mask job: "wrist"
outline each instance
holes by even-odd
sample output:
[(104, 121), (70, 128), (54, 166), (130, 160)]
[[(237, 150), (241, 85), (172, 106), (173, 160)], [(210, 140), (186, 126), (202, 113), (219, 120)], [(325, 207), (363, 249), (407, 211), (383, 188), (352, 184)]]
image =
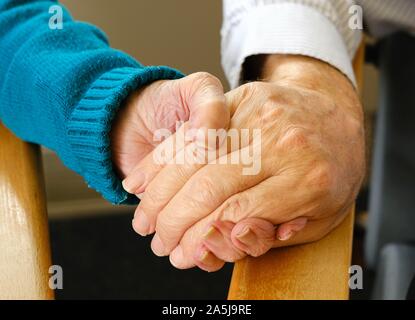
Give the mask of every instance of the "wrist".
[(280, 83), (284, 83), (296, 85), (315, 90), (321, 91), (325, 89), (334, 89), (338, 86), (334, 82), (340, 82), (341, 85), (345, 86), (352, 86), (352, 85), (348, 78), (335, 68), (323, 61), (310, 57), (298, 55), (270, 55), (266, 56), (262, 70), (262, 78), (266, 81)]
[(270, 55), (266, 56), (261, 72), (261, 78), (265, 81), (273, 83), (277, 85), (296, 87), (317, 92), (326, 96), (332, 99), (338, 104), (355, 112), (361, 118), (361, 107), (358, 95), (352, 83), (344, 74), (334, 67), (323, 61), (310, 57), (298, 55), (277, 55)]

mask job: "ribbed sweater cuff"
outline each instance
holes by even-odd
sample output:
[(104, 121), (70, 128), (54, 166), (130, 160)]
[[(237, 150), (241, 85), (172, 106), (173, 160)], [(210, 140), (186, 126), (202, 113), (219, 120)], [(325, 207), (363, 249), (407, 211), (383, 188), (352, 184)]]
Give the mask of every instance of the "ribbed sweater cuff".
[(67, 128), (67, 135), (72, 151), (78, 162), (78, 173), (82, 175), (90, 187), (101, 193), (105, 199), (114, 204), (134, 204), (138, 202), (135, 196), (127, 193), (122, 186), (120, 178), (116, 175), (111, 158), (110, 140), (109, 135), (112, 121), (118, 109), (129, 93), (138, 88), (157, 80), (166, 79), (177, 79), (183, 76), (179, 71), (166, 67), (152, 67), (134, 68), (127, 67), (114, 69), (100, 76), (90, 87), (80, 102), (74, 109), (70, 117)]

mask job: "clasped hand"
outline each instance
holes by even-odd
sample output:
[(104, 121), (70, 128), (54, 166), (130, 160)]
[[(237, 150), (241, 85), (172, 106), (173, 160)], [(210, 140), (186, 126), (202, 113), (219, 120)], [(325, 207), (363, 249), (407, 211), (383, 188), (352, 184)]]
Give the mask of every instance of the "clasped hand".
[[(157, 256), (169, 256), (172, 264), (181, 269), (197, 266), (206, 271), (218, 271), (225, 262), (232, 262), (247, 256), (260, 256), (271, 248), (315, 241), (326, 235), (344, 219), (357, 194), (364, 173), (364, 158), (363, 117), (358, 97), (350, 81), (337, 70), (322, 62), (310, 58), (295, 56), (270, 56), (264, 66), (263, 81), (245, 84), (225, 94), (219, 80), (206, 73), (197, 73), (179, 80), (158, 81), (131, 95), (115, 120), (111, 134), (114, 165), (123, 179), (123, 186), (128, 192), (141, 196), (141, 201), (135, 212), (132, 228), (143, 237), (154, 233), (151, 248)], [(219, 133), (213, 141), (207, 138), (212, 129)], [(162, 132), (174, 132), (171, 136), (159, 137)], [(195, 130), (204, 134), (189, 135)]]

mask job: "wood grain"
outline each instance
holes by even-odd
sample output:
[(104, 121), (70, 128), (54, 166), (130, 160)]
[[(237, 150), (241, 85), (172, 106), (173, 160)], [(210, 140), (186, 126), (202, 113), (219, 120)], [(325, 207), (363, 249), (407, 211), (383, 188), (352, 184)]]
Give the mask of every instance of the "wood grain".
[[(345, 219), (335, 230), (319, 241), (312, 243), (290, 247), (274, 249), (259, 258), (249, 257), (235, 263), (232, 278), (228, 295), (228, 299), (243, 300), (267, 299), (296, 300), (300, 299), (305, 300), (317, 299), (324, 300), (344, 300), (349, 298), (349, 289), (348, 285), (349, 275), (348, 271), (351, 263), (354, 217), (354, 209), (352, 209)], [(357, 53), (353, 64), (358, 87), (361, 93), (363, 82), (364, 45), (363, 42)]]
[(49, 278), (48, 270), (51, 264), (49, 243), (48, 228), (42, 166), (38, 147), (24, 142), (17, 138), (0, 123), (0, 299), (53, 299), (53, 293), (48, 284)]
[(347, 299), (349, 294), (348, 283), (350, 261), (351, 257), (353, 225), (353, 212), (350, 213), (340, 226), (320, 241), (303, 245), (275, 249), (258, 258), (246, 258), (235, 264), (229, 294), (229, 299), (280, 299), (284, 300), (337, 299)]

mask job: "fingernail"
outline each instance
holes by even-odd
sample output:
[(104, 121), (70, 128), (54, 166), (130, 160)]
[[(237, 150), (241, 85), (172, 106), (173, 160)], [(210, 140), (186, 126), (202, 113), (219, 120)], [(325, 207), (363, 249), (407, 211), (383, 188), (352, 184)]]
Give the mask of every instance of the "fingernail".
[(214, 226), (210, 226), (208, 230), (203, 236), (203, 243), (208, 245), (207, 246), (211, 248), (214, 247), (220, 250), (219, 248), (223, 248), (226, 244), (224, 236), (219, 229)]
[(144, 185), (145, 181), (145, 175), (142, 171), (137, 171), (122, 181), (123, 188), (129, 193), (134, 194), (143, 192), (142, 187)]
[(179, 245), (171, 252), (170, 257), (170, 261), (174, 267), (178, 267), (181, 263), (183, 260), (184, 255), (183, 254), (183, 250), (181, 246)]
[(142, 236), (147, 236), (150, 232), (150, 223), (146, 215), (142, 210), (138, 209), (137, 208), (137, 212), (135, 215), (133, 224), (134, 228), (135, 231)]
[(215, 256), (209, 251), (205, 249), (204, 251), (203, 249), (200, 255), (198, 260), (205, 265), (210, 265), (214, 263)]
[(241, 232), (236, 235), (236, 237), (239, 241), (248, 246), (252, 246), (256, 244), (257, 243), (257, 239), (256, 235), (249, 227), (245, 227)]
[(144, 195), (144, 193), (140, 193), (136, 194), (137, 198), (141, 200)]
[(165, 256), (167, 256), (165, 247), (160, 238), (157, 234), (155, 234), (152, 240), (151, 245), (152, 250), (154, 253), (156, 255), (160, 257)]
[(132, 187), (130, 185), (130, 180), (131, 179), (127, 178), (122, 181), (122, 185), (125, 191), (129, 192), (127, 193), (133, 193), (131, 192)]
[(216, 227), (212, 226), (210, 226), (206, 233), (203, 236), (204, 239), (209, 240), (216, 237), (219, 233), (219, 232)]
[(248, 227), (243, 228), (236, 236), (239, 239), (244, 237), (250, 233), (251, 229)]
[(286, 241), (288, 240), (293, 236), (294, 232), (290, 230), (290, 231), (280, 234), (278, 234), (278, 239), (281, 241)]

